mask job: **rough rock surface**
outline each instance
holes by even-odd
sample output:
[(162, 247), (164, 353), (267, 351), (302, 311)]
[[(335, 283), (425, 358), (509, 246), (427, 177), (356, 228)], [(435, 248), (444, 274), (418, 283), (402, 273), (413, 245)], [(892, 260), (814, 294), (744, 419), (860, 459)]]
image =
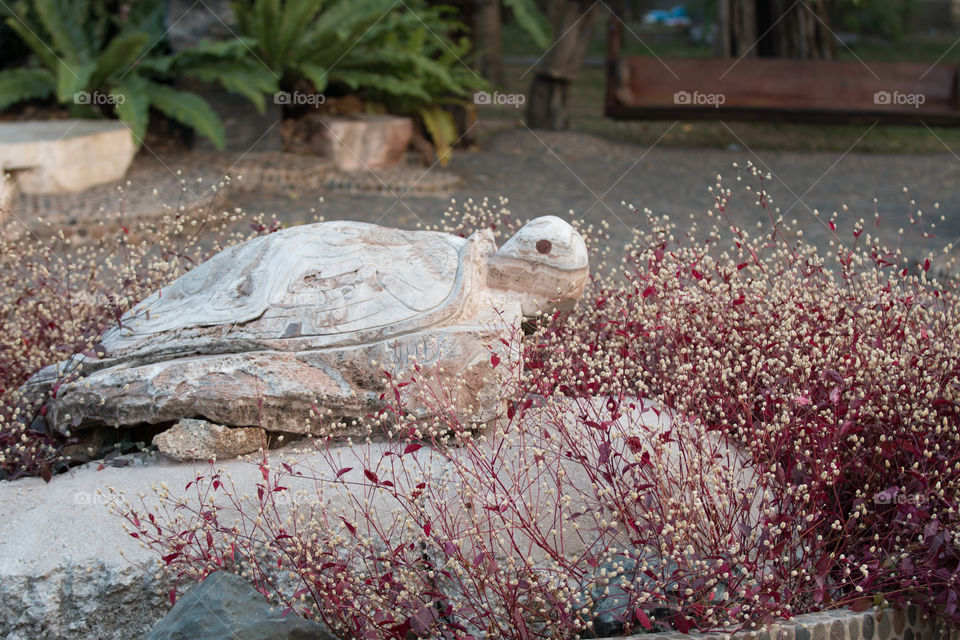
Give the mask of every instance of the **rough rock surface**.
[[(383, 371), (403, 377), (415, 361), (432, 374), (447, 393), (458, 394), (457, 409), (466, 422), (487, 422), (499, 414), (498, 384), (492, 378), (491, 350), (507, 358), (506, 342), (522, 317), (574, 304), (589, 277), (585, 242), (569, 224), (553, 216), (532, 220), (498, 250), (489, 229), (465, 238), (437, 232), (411, 232), (352, 222), (333, 222), (293, 227), (229, 248), (141, 302), (102, 336), (103, 359), (82, 358), (84, 377), (62, 386), (47, 416), (56, 427), (153, 424), (185, 418), (202, 418), (218, 424), (304, 434), (315, 429), (318, 410), (349, 418), (370, 414), (383, 406)], [(29, 383), (47, 387), (75, 362), (46, 368)], [(412, 397), (408, 410), (414, 413), (420, 409)]]
[(174, 460), (181, 461), (233, 458), (257, 451), (265, 444), (265, 430), (256, 427), (242, 428), (231, 428), (197, 419), (183, 419), (172, 427), (154, 437), (153, 442), (161, 453)]
[(331, 158), (339, 169), (347, 171), (369, 170), (397, 165), (403, 159), (403, 155), (411, 141), (413, 133), (413, 124), (410, 118), (386, 115), (368, 114), (356, 114), (348, 116), (331, 116), (322, 119), (322, 144), (324, 153)]
[(15, 171), (17, 188), (21, 193), (57, 193), (79, 191), (94, 185), (115, 181), (123, 178), (137, 150), (130, 130), (121, 122), (109, 120), (53, 120), (49, 121), (24, 121), (0, 123), (0, 171)]
[[(62, 564), (47, 572), (35, 571), (13, 574), (3, 571), (0, 576), (0, 636), (8, 640), (33, 640), (41, 638), (120, 640), (139, 637), (152, 621), (163, 615), (169, 602), (161, 592), (160, 580), (139, 567), (119, 564), (111, 559), (78, 563), (59, 551), (64, 542), (49, 530), (40, 537), (54, 549)], [(35, 549), (40, 554), (51, 550)]]
[(219, 640), (225, 638), (242, 638), (246, 640), (335, 640), (322, 624), (290, 615), (283, 617), (279, 609), (272, 609), (265, 599), (242, 578), (236, 575), (224, 572), (215, 572), (207, 577), (203, 582), (194, 586), (178, 601), (170, 612), (158, 623), (144, 640)]
[[(138, 494), (143, 494), (146, 508), (154, 508), (158, 501), (151, 487), (165, 482), (171, 493), (196, 505), (196, 495), (182, 489), (200, 474), (210, 475), (207, 464), (178, 464), (159, 456), (130, 458), (132, 465), (99, 469), (97, 462), (82, 465), (45, 483), (39, 477), (0, 483), (0, 637), (18, 640), (41, 638), (124, 640), (147, 633), (168, 609), (167, 588), (154, 576), (158, 566), (157, 555), (140, 547), (123, 529), (123, 521), (108, 510), (109, 496), (96, 493), (110, 486), (128, 496), (139, 506)], [(304, 495), (300, 503), (307, 510), (315, 508), (318, 497), (314, 477), (333, 477), (346, 467), (351, 467), (334, 486), (327, 486), (323, 497), (325, 508), (342, 509), (353, 503), (355, 486), (365, 481), (363, 465), (356, 465), (357, 450), (345, 443), (330, 450), (329, 457), (307, 445), (292, 445), (268, 452), (271, 465), (277, 469), (283, 461), (297, 469), (311, 472), (302, 477), (283, 477), (291, 496)], [(643, 441), (651, 453), (651, 473), (664, 480), (663, 494), (690, 501), (680, 482), (686, 468), (707, 469), (717, 465), (708, 447), (691, 446), (682, 456), (676, 444), (664, 444), (658, 435), (672, 424), (664, 413), (642, 407), (625, 411), (620, 423)], [(218, 461), (215, 467), (234, 482), (238, 493), (249, 493), (256, 502), (254, 486), (264, 480), (258, 464), (234, 459)], [(418, 469), (439, 479), (452, 471), (450, 458), (425, 447), (416, 453)], [(515, 445), (500, 447), (498, 439), (488, 439), (484, 446), (497, 447), (503, 460), (503, 480), (509, 487), (511, 470), (523, 463), (524, 452)], [(396, 522), (398, 505), (387, 494), (377, 495), (371, 509), (386, 525)], [(556, 411), (533, 407), (525, 419), (522, 430), (549, 429)], [(565, 420), (575, 421), (590, 408), (586, 401), (570, 401), (570, 407), (553, 406)], [(748, 464), (730, 465), (738, 473), (731, 481), (747, 489), (754, 486)], [(387, 451), (395, 451), (396, 443), (372, 442), (369, 450), (370, 460), (381, 460)], [(451, 500), (462, 500), (471, 480), (464, 475), (464, 486), (450, 483)], [(574, 554), (590, 543), (571, 534), (568, 550)], [(589, 480), (571, 472), (570, 480), (589, 493)], [(280, 501), (281, 517), (286, 518), (294, 502)], [(415, 473), (397, 484), (418, 482)], [(584, 450), (597, 444), (584, 439)], [(533, 500), (533, 493), (518, 498)]]

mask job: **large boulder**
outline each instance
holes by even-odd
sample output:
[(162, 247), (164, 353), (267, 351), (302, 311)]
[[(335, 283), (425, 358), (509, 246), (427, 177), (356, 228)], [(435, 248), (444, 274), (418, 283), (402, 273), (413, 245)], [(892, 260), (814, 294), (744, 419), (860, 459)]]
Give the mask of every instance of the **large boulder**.
[[(159, 555), (142, 547), (124, 529), (124, 521), (109, 512), (110, 487), (124, 494), (140, 511), (157, 510), (158, 498), (153, 488), (168, 487), (172, 497), (183, 497), (195, 509), (198, 503), (197, 489), (184, 490), (200, 473), (211, 479), (208, 465), (175, 463), (161, 456), (125, 456), (126, 467), (86, 463), (45, 483), (39, 477), (0, 483), (0, 637), (18, 640), (41, 638), (121, 640), (147, 633), (167, 611), (169, 585), (158, 578)], [(356, 492), (370, 482), (361, 460), (387, 460), (413, 464), (390, 476), (398, 491), (411, 492), (422, 476), (432, 478), (443, 493), (446, 513), (466, 513), (464, 505), (504, 500), (543, 503), (537, 482), (528, 483), (513, 475), (517, 469), (536, 469), (537, 448), (530, 443), (557, 442), (557, 424), (562, 421), (588, 461), (604, 456), (584, 419), (600, 420), (605, 411), (602, 399), (553, 400), (531, 407), (521, 423), (512, 425), (507, 436), (493, 426), (481, 441), (476, 455), (470, 456), (466, 447), (439, 452), (428, 446), (404, 456), (394, 456), (403, 444), (375, 441), (362, 445), (335, 441), (325, 453), (302, 441), (268, 452), (270, 466), (281, 470), (282, 462), (306, 473), (301, 477), (286, 475), (281, 480), (287, 491), (277, 495), (278, 516), (285, 521), (293, 511), (315, 517), (321, 499), (315, 477), (340, 480), (323, 485), (322, 508), (326, 513), (350, 515), (358, 503)], [(658, 486), (653, 495), (682, 505), (689, 517), (703, 517), (691, 531), (730, 526), (728, 516), (737, 514), (739, 499), (762, 493), (745, 459), (714, 439), (715, 433), (677, 433), (668, 415), (652, 406), (625, 402), (618, 423), (618, 443), (634, 441), (650, 455), (644, 469)], [(223, 478), (230, 478), (247, 514), (257, 514), (255, 485), (264, 481), (257, 460), (230, 459), (215, 463)], [(582, 497), (592, 495), (590, 480), (572, 458), (564, 461), (568, 511), (584, 511)], [(369, 514), (387, 530), (403, 517), (391, 492), (370, 493)], [(566, 530), (565, 552), (580, 553), (593, 542), (583, 521), (578, 532)], [(499, 460), (496, 483), (507, 491), (500, 495), (489, 494), (490, 470), (483, 461), (495, 457)], [(713, 553), (710, 541), (693, 537), (677, 542), (702, 554)], [(722, 518), (708, 517), (699, 504), (708, 498)], [(609, 602), (597, 605), (598, 618), (619, 602), (613, 592)], [(222, 499), (224, 524), (229, 525), (234, 509)], [(710, 489), (706, 494), (687, 491), (702, 479)], [(531, 546), (530, 558), (547, 563), (543, 551)], [(492, 549), (497, 555), (513, 553), (512, 548)], [(519, 431), (531, 437), (525, 444), (517, 439)], [(650, 508), (650, 517), (656, 519), (657, 510)]]

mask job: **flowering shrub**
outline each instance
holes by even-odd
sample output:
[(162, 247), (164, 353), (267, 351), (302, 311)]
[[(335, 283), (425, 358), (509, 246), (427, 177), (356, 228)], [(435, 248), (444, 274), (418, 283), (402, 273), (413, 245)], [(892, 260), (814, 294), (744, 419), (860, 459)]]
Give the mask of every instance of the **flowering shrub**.
[[(408, 379), (386, 378), (388, 409), (351, 426), (359, 436), (344, 443), (323, 435), (322, 425), (337, 418), (318, 415), (314, 451), (299, 461), (261, 459), (255, 498), (214, 468), (187, 486), (191, 500), (162, 488), (158, 503), (143, 500), (122, 509), (131, 534), (158, 552), (178, 588), (219, 569), (238, 572), (287, 610), (322, 620), (342, 637), (558, 638), (665, 629), (685, 630), (751, 626), (820, 608), (915, 603), (957, 621), (958, 534), (960, 322), (956, 281), (931, 278), (932, 256), (913, 266), (897, 251), (887, 251), (857, 223), (849, 243), (841, 240), (836, 216), (818, 221), (833, 237), (828, 251), (820, 252), (780, 218), (764, 189), (764, 175), (747, 166), (748, 191), (770, 223), (758, 237), (733, 224), (729, 211), (733, 193), (717, 179), (713, 229), (681, 231), (667, 219), (638, 213), (647, 228), (636, 233), (615, 273), (600, 280), (573, 313), (543, 318), (507, 345), (510, 357), (491, 355), (502, 393), (503, 419), (491, 426), (462, 424), (450, 409), (457, 390), (438, 387), (429, 367), (414, 366)], [(486, 225), (508, 235), (514, 226), (503, 207), (471, 202), (449, 212), (455, 233)], [(431, 419), (414, 421), (404, 408), (411, 398), (430, 409)]]
[[(80, 243), (48, 224), (41, 230), (29, 230), (20, 222), (10, 221), (0, 234), (0, 403), (0, 477), (16, 478), (25, 475), (40, 475), (49, 480), (53, 472), (66, 468), (62, 448), (73, 441), (68, 433), (53, 432), (43, 420), (46, 398), (28, 397), (20, 388), (34, 372), (78, 354), (95, 354), (100, 334), (137, 301), (229, 244), (242, 240), (247, 234), (231, 231), (240, 213), (215, 212), (216, 200), (200, 211), (190, 212), (173, 208), (160, 221), (128, 221), (122, 211), (93, 233), (99, 236), (95, 242)], [(255, 220), (251, 234), (269, 231), (260, 220)]]
[[(777, 508), (770, 525), (785, 535), (783, 551), (800, 560), (789, 577), (777, 576), (778, 600), (805, 610), (843, 602), (863, 592), (900, 605), (913, 598), (959, 621), (954, 573), (958, 564), (957, 492), (960, 485), (958, 402), (960, 398), (960, 310), (955, 279), (942, 283), (929, 277), (933, 255), (914, 268), (898, 251), (889, 251), (865, 233), (863, 220), (856, 224), (850, 245), (836, 234), (836, 217), (821, 222), (832, 233), (831, 256), (797, 240), (769, 204), (762, 173), (749, 168), (759, 206), (770, 215), (771, 227), (756, 240), (731, 224), (728, 243), (715, 228), (701, 241), (689, 233), (684, 241), (673, 242), (675, 227), (661, 226), (639, 236), (629, 252), (626, 288), (604, 293), (603, 313), (584, 315), (578, 324), (562, 324), (544, 345), (550, 348), (573, 341), (573, 335), (599, 334), (570, 376), (556, 366), (546, 367), (562, 392), (605, 394), (626, 387), (731, 436), (778, 489)], [(718, 180), (716, 192), (716, 216), (727, 225), (730, 194)]]

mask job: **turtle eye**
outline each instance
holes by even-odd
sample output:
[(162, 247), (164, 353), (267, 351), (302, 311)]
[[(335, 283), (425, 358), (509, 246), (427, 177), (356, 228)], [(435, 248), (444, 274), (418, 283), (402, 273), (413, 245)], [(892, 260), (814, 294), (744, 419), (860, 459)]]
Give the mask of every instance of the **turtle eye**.
[(537, 242), (535, 246), (537, 251), (541, 254), (549, 254), (552, 248), (552, 243), (546, 239), (542, 239)]

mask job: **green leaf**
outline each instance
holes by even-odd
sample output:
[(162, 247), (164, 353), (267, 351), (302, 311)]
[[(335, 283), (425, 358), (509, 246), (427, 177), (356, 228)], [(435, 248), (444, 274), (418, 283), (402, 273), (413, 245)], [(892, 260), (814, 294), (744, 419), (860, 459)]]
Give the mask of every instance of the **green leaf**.
[(312, 83), (316, 91), (321, 93), (325, 91), (328, 83), (328, 76), (329, 70), (323, 66), (311, 63), (302, 63), (298, 68), (304, 77)]
[(266, 109), (265, 95), (273, 95), (278, 89), (277, 79), (267, 68), (255, 63), (252, 66), (246, 62), (236, 61), (224, 61), (218, 64), (200, 65), (182, 70), (182, 75), (192, 77), (207, 82), (217, 82), (227, 90), (244, 96), (252, 102), (260, 113), (265, 113)]
[(113, 38), (97, 59), (95, 68), (90, 78), (89, 86), (94, 89), (98, 88), (109, 78), (118, 72), (128, 73), (140, 54), (150, 41), (146, 33), (131, 33)]
[(284, 52), (279, 49), (277, 35), (277, 24), (280, 18), (280, 0), (258, 0), (256, 17), (257, 29), (256, 36), (267, 56), (265, 62), (273, 69), (282, 68)]
[(133, 33), (137, 32), (147, 34), (150, 43), (155, 43), (162, 39), (166, 33), (165, 19), (167, 7), (167, 2), (153, 0), (141, 1), (128, 3), (126, 7), (128, 11), (121, 33)]
[(70, 103), (77, 102), (77, 94), (88, 89), (96, 90), (96, 87), (91, 87), (89, 81), (96, 66), (95, 62), (78, 63), (74, 62), (69, 64), (59, 59), (56, 69), (56, 90), (57, 100), (61, 103)]
[(428, 92), (411, 78), (405, 78), (382, 74), (375, 72), (343, 69), (339, 67), (330, 72), (330, 80), (340, 82), (355, 90), (368, 90), (381, 91), (396, 96), (405, 96), (419, 98), (427, 103), (431, 98)]
[(296, 47), (298, 42), (309, 27), (316, 15), (322, 9), (323, 0), (287, 0), (281, 17), (276, 40), (276, 48), (285, 56), (289, 55)]
[(511, 9), (518, 24), (532, 39), (539, 48), (545, 50), (551, 45), (552, 39), (550, 33), (550, 28), (546, 17), (542, 14), (534, 0), (503, 0), (503, 5)]
[[(33, 5), (39, 19), (44, 28), (49, 35), (53, 48), (64, 61), (74, 65), (91, 60), (95, 52), (91, 50), (93, 45), (88, 39), (82, 27), (82, 19), (92, 13), (88, 0), (77, 0), (66, 7), (62, 6), (55, 0), (33, 0)], [(81, 20), (77, 20), (78, 15)]]
[(151, 105), (168, 116), (195, 130), (199, 134), (204, 136), (211, 140), (218, 149), (223, 149), (225, 145), (225, 133), (223, 123), (206, 101), (194, 93), (175, 90), (167, 86), (151, 82), (144, 82), (144, 90), (150, 100)]
[(440, 165), (445, 166), (449, 163), (452, 146), (458, 138), (458, 131), (452, 115), (440, 107), (425, 107), (418, 111), (422, 118), (425, 126), (432, 139)]
[(120, 120), (129, 126), (133, 134), (135, 143), (139, 146), (142, 142), (146, 134), (149, 121), (150, 98), (145, 86), (146, 82), (135, 74), (130, 74), (125, 80), (114, 88), (113, 94), (117, 96), (115, 111)]
[(45, 67), (54, 72), (58, 63), (58, 57), (48, 45), (36, 35), (36, 33), (25, 24), (20, 17), (10, 17), (5, 22), (21, 39), (31, 50)]
[(48, 70), (39, 68), (14, 68), (0, 71), (0, 112), (12, 105), (25, 100), (47, 98), (55, 91), (55, 80), (53, 76)]

